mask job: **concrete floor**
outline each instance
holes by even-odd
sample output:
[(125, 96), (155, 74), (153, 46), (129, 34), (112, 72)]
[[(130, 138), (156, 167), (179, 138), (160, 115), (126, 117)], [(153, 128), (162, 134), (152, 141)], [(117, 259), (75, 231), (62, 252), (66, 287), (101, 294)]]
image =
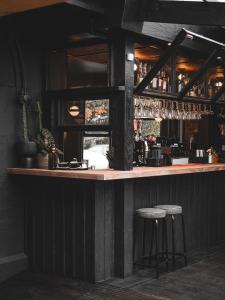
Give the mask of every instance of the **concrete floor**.
[(161, 275), (158, 280), (154, 278), (154, 270), (136, 270), (135, 274), (125, 279), (112, 279), (106, 282), (94, 285), (76, 281), (75, 280), (62, 278), (27, 272), (21, 274), (0, 285), (0, 300), (72, 300), (76, 299), (83, 300), (91, 299), (100, 300), (120, 300), (164, 300), (168, 299), (175, 300), (221, 300), (225, 299), (225, 245), (219, 245), (219, 246), (209, 250), (194, 252), (189, 257), (189, 265), (183, 268), (181, 262), (176, 271), (167, 273), (161, 269)]

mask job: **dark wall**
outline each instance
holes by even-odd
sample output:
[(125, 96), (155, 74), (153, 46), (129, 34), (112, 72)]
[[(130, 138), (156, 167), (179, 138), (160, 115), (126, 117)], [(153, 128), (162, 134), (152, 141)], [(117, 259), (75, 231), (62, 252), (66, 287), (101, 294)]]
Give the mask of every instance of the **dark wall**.
[[(32, 97), (32, 102), (35, 102), (42, 90), (43, 52), (38, 45), (33, 42), (25, 41), (19, 29), (21, 24), (8, 19), (1, 19), (0, 26), (0, 281), (4, 280), (27, 267), (27, 259), (24, 253), (24, 207), (23, 198), (19, 193), (16, 185), (12, 178), (7, 176), (6, 168), (14, 166), (18, 163), (18, 159), (16, 145), (21, 138), (20, 109), (18, 101), (18, 94), (21, 89), (21, 78), (18, 60), (15, 49), (15, 39), (17, 38), (21, 47), (21, 51), (24, 58), (25, 74), (27, 83), (27, 87)], [(32, 128), (33, 135), (36, 128)], [(26, 188), (26, 182), (24, 181), (24, 188)]]

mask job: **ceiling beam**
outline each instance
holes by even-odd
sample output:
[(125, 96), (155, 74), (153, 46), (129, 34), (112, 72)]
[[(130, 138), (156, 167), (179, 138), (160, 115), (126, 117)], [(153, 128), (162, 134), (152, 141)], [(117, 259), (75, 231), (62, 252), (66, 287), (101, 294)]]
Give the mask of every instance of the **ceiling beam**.
[[(148, 22), (144, 22), (142, 33), (147, 36), (152, 37), (159, 40), (167, 42), (172, 42), (175, 37), (182, 28), (189, 30), (198, 34), (212, 38), (215, 40), (221, 41), (225, 40), (222, 38), (224, 37), (223, 30), (215, 26), (200, 26), (190, 25), (174, 24), (164, 23)], [(184, 47), (195, 50), (203, 52), (207, 55), (213, 51), (214, 45), (210, 43), (207, 43), (207, 48), (204, 42), (199, 39), (194, 39), (192, 40), (186, 39), (182, 44)]]
[(135, 20), (135, 15), (138, 11), (138, 16), (139, 14), (140, 6), (140, 2), (137, 0), (110, 0), (108, 1), (102, 1), (105, 5), (105, 14), (107, 22), (107, 25), (110, 29), (115, 28), (119, 28), (132, 31), (138, 33), (142, 33), (143, 22), (138, 22), (140, 21)]
[(74, 5), (81, 8), (93, 11), (94, 12), (102, 14), (104, 13), (104, 8), (102, 4), (101, 0), (68, 0), (66, 0), (62, 1), (68, 4)]
[(144, 21), (153, 22), (168, 23), (181, 24), (217, 26), (221, 26), (225, 25), (225, 3), (211, 2), (182, 1), (174, 1), (142, 0), (142, 9), (135, 16), (135, 21)]

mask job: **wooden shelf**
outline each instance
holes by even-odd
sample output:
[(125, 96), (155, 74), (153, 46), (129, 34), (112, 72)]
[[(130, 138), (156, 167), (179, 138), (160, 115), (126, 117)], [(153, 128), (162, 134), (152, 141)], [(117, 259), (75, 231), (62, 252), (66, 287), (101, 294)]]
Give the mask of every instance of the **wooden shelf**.
[(117, 86), (113, 87), (81, 87), (68, 89), (62, 90), (51, 90), (46, 92), (47, 96), (58, 97), (63, 97), (68, 98), (73, 97), (80, 98), (84, 98), (84, 100), (95, 97), (104, 99), (102, 98), (106, 97), (107, 98), (111, 96), (112, 94), (121, 92), (125, 91), (125, 86)]
[(212, 99), (205, 98), (201, 97), (202, 98), (198, 97), (186, 96), (181, 100), (177, 99), (178, 95), (177, 93), (163, 93), (159, 91), (149, 90), (144, 90), (141, 95), (146, 96), (148, 96), (158, 98), (166, 99), (176, 101), (192, 102), (203, 103), (211, 104), (212, 100)]
[(98, 131), (102, 132), (104, 131), (108, 131), (112, 130), (111, 126), (109, 125), (102, 124), (90, 125), (81, 125), (77, 124), (79, 125), (68, 126), (58, 126), (59, 129), (65, 131), (72, 131), (76, 129), (76, 130), (91, 131), (89, 132), (94, 131), (95, 133), (95, 131), (99, 132)]

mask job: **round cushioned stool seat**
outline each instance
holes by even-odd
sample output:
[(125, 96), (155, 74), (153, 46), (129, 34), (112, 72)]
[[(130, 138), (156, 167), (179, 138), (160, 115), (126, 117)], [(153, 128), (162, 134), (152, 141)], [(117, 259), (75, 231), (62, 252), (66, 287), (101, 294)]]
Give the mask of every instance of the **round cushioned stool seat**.
[(154, 206), (154, 208), (161, 209), (166, 211), (166, 214), (170, 215), (181, 214), (182, 214), (182, 207), (177, 205), (156, 205), (158, 206)]
[(155, 208), (142, 208), (137, 210), (136, 209), (136, 214), (138, 217), (145, 218), (154, 219), (165, 218), (166, 214), (166, 211), (161, 209)]

